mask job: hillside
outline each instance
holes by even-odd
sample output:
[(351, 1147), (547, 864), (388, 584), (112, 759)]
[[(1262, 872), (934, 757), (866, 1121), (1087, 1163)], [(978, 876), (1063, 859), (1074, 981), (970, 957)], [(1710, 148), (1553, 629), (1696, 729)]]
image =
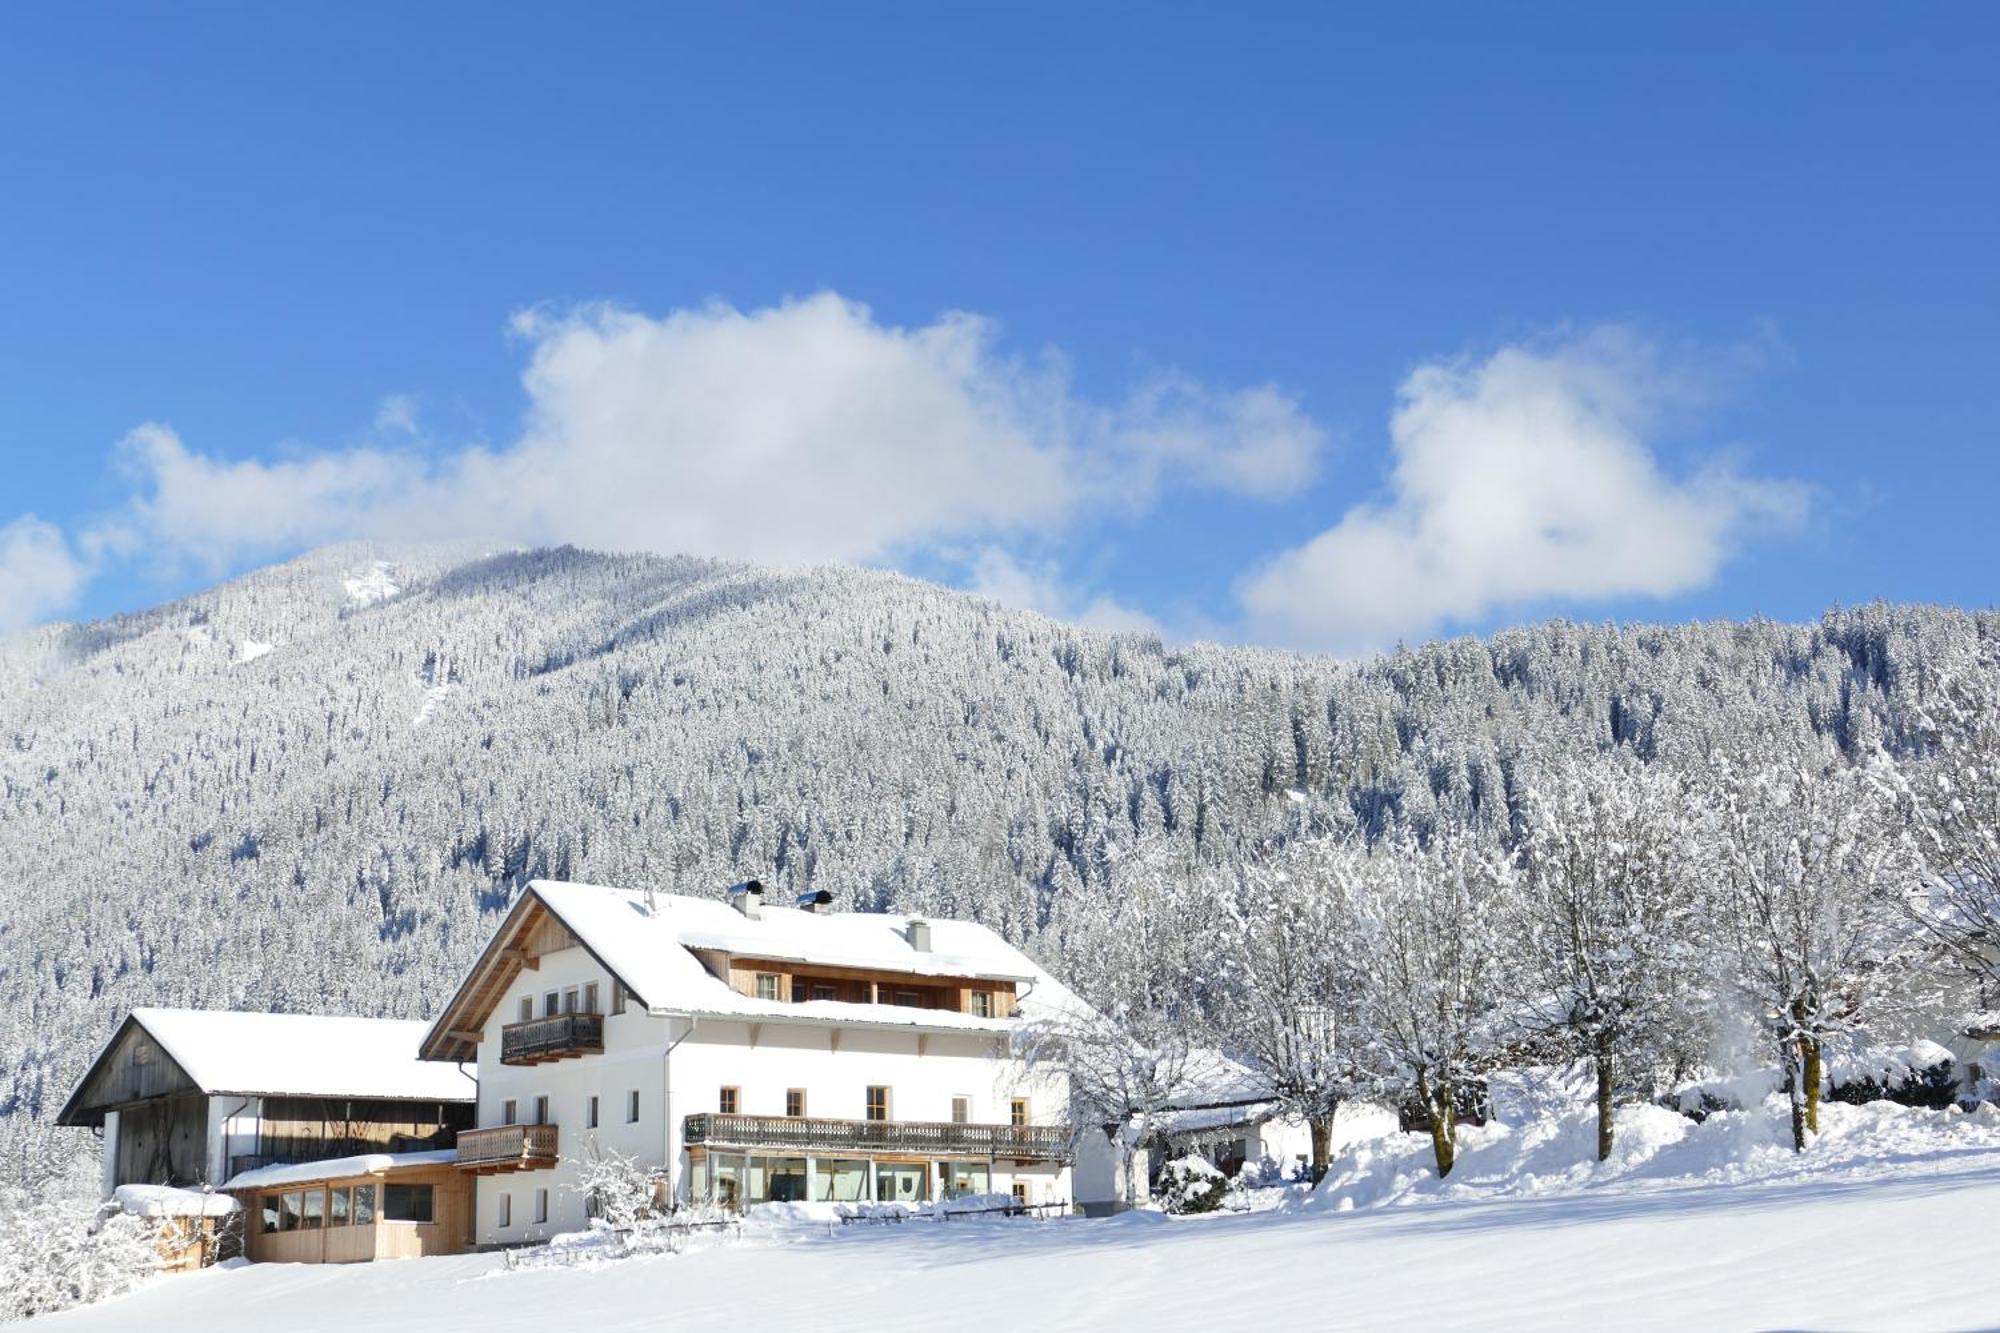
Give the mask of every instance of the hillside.
[(1870, 606), (1799, 627), (1757, 622), (1627, 630), (1559, 624), (1426, 646), (1363, 664), (1091, 633), (896, 575), (840, 567), (786, 572), (684, 559), (352, 547), (327, 549), (152, 611), (0, 641), (0, 849), (11, 868), (0, 912), (0, 1111), (48, 1116), (116, 1015), (135, 1003), (315, 1009), (427, 1017), (521, 882), (539, 874), (704, 893), (751, 873), (779, 888), (827, 887), (848, 905), (970, 914), (1045, 954), (1056, 947), (1044, 932), (1065, 893), (1111, 885), (1119, 852), (1144, 839), (1192, 859), (1225, 858), (1287, 830), (1448, 819), (1506, 828), (1521, 763), (1539, 753), (1626, 744), (1651, 757), (1816, 733), (1847, 747), (1901, 743), (1932, 666), (2000, 633), (2000, 618), (1921, 607)]

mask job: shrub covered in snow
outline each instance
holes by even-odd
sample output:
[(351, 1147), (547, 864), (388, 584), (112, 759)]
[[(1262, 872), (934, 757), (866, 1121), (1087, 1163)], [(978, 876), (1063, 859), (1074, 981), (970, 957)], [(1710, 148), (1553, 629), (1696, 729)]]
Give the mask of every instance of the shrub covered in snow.
[(159, 1220), (120, 1210), (97, 1211), (93, 1202), (63, 1190), (13, 1190), (0, 1191), (0, 1323), (25, 1319), (128, 1292), (159, 1268)]
[(1228, 1184), (1221, 1172), (1203, 1158), (1192, 1154), (1168, 1163), (1162, 1170), (1158, 1191), (1163, 1207), (1171, 1214), (1191, 1214), (1211, 1212), (1220, 1207), (1227, 1193)]

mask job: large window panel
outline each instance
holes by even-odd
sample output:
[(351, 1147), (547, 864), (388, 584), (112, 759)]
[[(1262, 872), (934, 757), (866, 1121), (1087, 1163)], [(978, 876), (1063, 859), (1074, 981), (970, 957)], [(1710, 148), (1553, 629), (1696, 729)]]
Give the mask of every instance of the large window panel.
[(434, 1187), (430, 1185), (400, 1184), (391, 1183), (383, 1186), (383, 1215), (385, 1220), (399, 1222), (430, 1223), (434, 1221)]
[(868, 1164), (865, 1159), (817, 1158), (814, 1163), (812, 1200), (818, 1202), (857, 1202), (867, 1200), (869, 1180)]

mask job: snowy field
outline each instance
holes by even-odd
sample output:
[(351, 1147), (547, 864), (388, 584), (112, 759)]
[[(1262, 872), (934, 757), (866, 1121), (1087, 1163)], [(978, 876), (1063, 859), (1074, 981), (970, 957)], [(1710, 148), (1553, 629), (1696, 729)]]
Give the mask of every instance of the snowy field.
[(160, 1281), (136, 1295), (41, 1321), (52, 1331), (198, 1326), (221, 1319), (247, 1326), (399, 1333), (452, 1328), (528, 1333), (581, 1325), (600, 1330), (774, 1326), (807, 1318), (826, 1333), (913, 1329), (1204, 1330), (1244, 1328), (1976, 1328), (2000, 1326), (2000, 1108), (1967, 1114), (1827, 1106), (1827, 1133), (1808, 1164), (1777, 1148), (1781, 1110), (1775, 1102), (1766, 1111), (1715, 1117), (1700, 1128), (1638, 1108), (1621, 1123), (1633, 1146), (1605, 1169), (1574, 1166), (1566, 1150), (1586, 1129), (1582, 1118), (1534, 1132), (1475, 1130), (1461, 1178), (1442, 1191), (1418, 1169), (1422, 1144), (1409, 1135), (1380, 1139), (1315, 1197), (1270, 1211), (1177, 1219), (1146, 1212), (1109, 1220), (999, 1221), (866, 1227), (795, 1226), (681, 1256), (633, 1259), (592, 1269), (509, 1272), (490, 1254), (341, 1268), (256, 1265)]

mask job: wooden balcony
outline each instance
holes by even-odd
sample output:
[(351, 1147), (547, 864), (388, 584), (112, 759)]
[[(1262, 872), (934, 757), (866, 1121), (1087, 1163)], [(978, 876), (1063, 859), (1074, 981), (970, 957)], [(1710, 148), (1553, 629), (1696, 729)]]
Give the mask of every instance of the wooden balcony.
[(888, 1153), (1028, 1160), (1067, 1161), (1072, 1154), (1069, 1129), (1059, 1126), (1020, 1126), (972, 1123), (841, 1120), (703, 1113), (689, 1116), (684, 1123), (684, 1137), (689, 1146), (822, 1155)]
[(502, 1028), (501, 1063), (508, 1065), (529, 1066), (603, 1051), (603, 1015), (591, 1013), (567, 1013), (506, 1025)]
[(554, 1167), (558, 1156), (558, 1128), (552, 1124), (533, 1124), (461, 1130), (457, 1139), (457, 1166), (481, 1174)]

